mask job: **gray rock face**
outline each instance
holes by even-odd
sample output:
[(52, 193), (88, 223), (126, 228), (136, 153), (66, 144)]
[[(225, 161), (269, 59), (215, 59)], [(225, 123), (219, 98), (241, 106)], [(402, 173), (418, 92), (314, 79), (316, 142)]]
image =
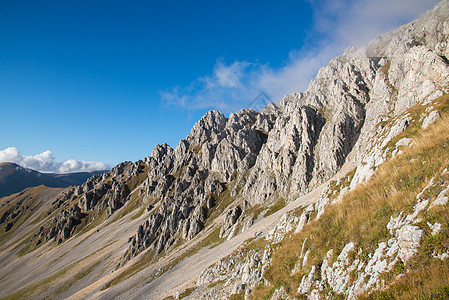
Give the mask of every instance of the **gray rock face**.
[(422, 128), (424, 129), (431, 125), (432, 124), (437, 120), (440, 119), (440, 113), (437, 111), (432, 111), (424, 120), (422, 124)]
[(224, 222), (221, 228), (220, 235), (220, 237), (223, 237), (229, 235), (232, 230), (234, 225), (235, 225), (242, 213), (242, 209), (238, 206), (234, 208), (229, 210), (227, 214)]
[[(68, 238), (72, 233), (75, 226), (81, 223), (81, 219), (85, 216), (84, 215), (78, 205), (73, 205), (70, 209), (61, 211), (57, 216), (53, 219), (54, 225), (45, 236), (45, 239), (48, 240), (53, 239), (59, 243)], [(42, 237), (44, 234), (43, 230), (40, 231)]]
[[(241, 249), (237, 250), (235, 254), (231, 257), (224, 258), (208, 268), (201, 274), (196, 283), (198, 287), (194, 297), (196, 299), (229, 299), (231, 294), (239, 293), (244, 290), (249, 291), (252, 287), (256, 286), (261, 279), (263, 273), (271, 259), (271, 249), (267, 248), (262, 251), (247, 250)], [(221, 281), (223, 284), (219, 290), (211, 290), (208, 286), (212, 283), (219, 285)]]

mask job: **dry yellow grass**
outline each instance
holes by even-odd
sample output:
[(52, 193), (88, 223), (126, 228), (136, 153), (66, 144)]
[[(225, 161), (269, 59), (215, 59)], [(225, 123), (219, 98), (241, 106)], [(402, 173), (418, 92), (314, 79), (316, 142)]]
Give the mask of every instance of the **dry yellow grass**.
[[(334, 254), (339, 253), (347, 243), (354, 242), (362, 251), (360, 258), (368, 259), (368, 253), (373, 253), (379, 242), (388, 240), (390, 236), (386, 226), (392, 215), (396, 216), (400, 211), (411, 212), (416, 196), (433, 177), (437, 176), (448, 184), (449, 178), (441, 178), (442, 171), (449, 166), (449, 118), (446, 112), (449, 105), (448, 96), (444, 95), (437, 106), (442, 113), (442, 119), (424, 131), (419, 129), (420, 124), (415, 124), (400, 136), (413, 136), (412, 148), (403, 149), (403, 153), (381, 165), (369, 182), (348, 193), (340, 203), (328, 208), (319, 220), (311, 223), (300, 233), (282, 241), (274, 255), (272, 263), (264, 275), (273, 286), (259, 286), (254, 293), (256, 299), (269, 296), (276, 288), (283, 286), (288, 293), (294, 295), (303, 275), (307, 274), (312, 265), (319, 266), (329, 249), (334, 249)], [(449, 250), (448, 238), (449, 226), (449, 209), (436, 215), (434, 211), (429, 213), (425, 218), (443, 222), (443, 234), (438, 245), (424, 237), (423, 243), (430, 244), (429, 249), (419, 248), (423, 255), (418, 255), (420, 263), (410, 262), (406, 267), (411, 271), (388, 290), (372, 295), (375, 299), (390, 295), (394, 298), (441, 297), (449, 296), (449, 269), (447, 261), (441, 263), (428, 254), (438, 248)], [(292, 276), (291, 271), (299, 259), (302, 245), (307, 237), (306, 247), (311, 250), (307, 265), (298, 273)], [(412, 107), (413, 113), (420, 114), (419, 107)], [(337, 297), (331, 291), (327, 291), (328, 296)], [(392, 281), (398, 274), (389, 274)]]

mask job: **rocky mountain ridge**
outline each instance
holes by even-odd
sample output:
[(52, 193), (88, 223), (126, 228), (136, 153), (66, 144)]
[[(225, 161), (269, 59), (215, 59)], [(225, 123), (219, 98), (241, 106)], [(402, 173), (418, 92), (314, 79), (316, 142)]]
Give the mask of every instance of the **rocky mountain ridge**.
[[(448, 38), (449, 34), (449, 1), (444, 1), (420, 18), (374, 40), (366, 47), (358, 49), (350, 48), (319, 71), (305, 92), (288, 95), (278, 104), (271, 104), (261, 111), (245, 109), (226, 117), (218, 111), (211, 111), (195, 124), (188, 136), (173, 149), (166, 144), (156, 146), (150, 156), (138, 162), (123, 162), (106, 173), (92, 177), (82, 185), (69, 188), (50, 202), (46, 218), (26, 241), (31, 246), (30, 251), (39, 251), (39, 247), (51, 247), (53, 241), (62, 246), (98, 228), (110, 228), (124, 219), (140, 223), (126, 239), (108, 269), (123, 274), (140, 264), (154, 264), (199, 239), (212, 239), (216, 243), (228, 241), (245, 232), (274, 213), (324, 184), (328, 183), (316, 202), (289, 212), (272, 228), (255, 236), (236, 252), (206, 269), (191, 288), (192, 298), (229, 298), (233, 293), (249, 298), (263, 285), (275, 287), (271, 295), (272, 299), (283, 299), (296, 295), (306, 295), (311, 298), (320, 298), (325, 290), (351, 298), (382, 286), (379, 282), (381, 274), (391, 270), (400, 262), (405, 265), (416, 251), (422, 232), (413, 227), (419, 213), (424, 211), (423, 199), (418, 198), (413, 211), (403, 213), (386, 226), (393, 236), (386, 242), (381, 240), (378, 247), (366, 250), (353, 241), (327, 250), (324, 258), (314, 257), (313, 250), (303, 239), (300, 259), (290, 273), (297, 280), (294, 293), (288, 284), (278, 285), (270, 276), (270, 265), (277, 256), (278, 245), (295, 233), (301, 235), (306, 225), (326, 215), (326, 210), (343, 199), (347, 192), (355, 189), (372, 178), (383, 163), (398, 155), (413, 142), (409, 137), (398, 139), (412, 128), (426, 128), (441, 117), (449, 88)], [(106, 281), (108, 292), (97, 291), (96, 297), (122, 287), (137, 271), (130, 272), (130, 276)], [(329, 182), (345, 165), (350, 173), (341, 175), (337, 183)], [(205, 238), (203, 232), (212, 232)], [(138, 298), (146, 294), (132, 295)]]
[[(391, 118), (424, 99), (428, 101), (447, 92), (449, 79), (446, 42), (449, 30), (445, 11), (447, 4), (443, 2), (439, 7), (420, 19), (375, 40), (366, 48), (347, 50), (344, 55), (331, 61), (329, 65), (321, 69), (306, 92), (288, 96), (278, 105), (271, 105), (261, 112), (242, 111), (227, 118), (217, 112), (210, 112), (194, 126), (190, 135), (176, 147), (175, 152), (177, 171), (186, 165), (189, 147), (195, 147), (199, 169), (211, 171), (221, 183), (227, 184), (233, 180), (245, 183), (242, 188), (231, 191), (237, 199), (243, 200), (241, 205), (250, 207), (259, 204), (267, 204), (281, 198), (288, 201), (307, 192), (335, 174), (346, 160), (353, 147), (357, 147), (359, 156), (366, 152), (377, 133), (379, 121)], [(353, 182), (364, 181), (359, 177), (368, 178), (359, 169)], [(401, 132), (399, 128), (389, 132), (390, 139)], [(193, 215), (199, 215), (201, 222), (204, 214), (196, 210)], [(428, 23), (429, 14), (434, 21)], [(237, 171), (235, 179), (231, 176)], [(196, 145), (202, 145), (200, 150)]]

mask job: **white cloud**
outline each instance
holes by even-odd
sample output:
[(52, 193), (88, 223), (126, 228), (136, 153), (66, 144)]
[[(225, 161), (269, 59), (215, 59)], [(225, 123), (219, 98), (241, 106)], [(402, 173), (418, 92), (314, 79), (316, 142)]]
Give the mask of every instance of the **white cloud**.
[(76, 172), (86, 172), (100, 170), (110, 169), (109, 165), (103, 162), (91, 161), (78, 161), (74, 159), (70, 159), (63, 162), (57, 162), (51, 151), (48, 150), (33, 156), (27, 156), (21, 155), (20, 151), (15, 147), (9, 147), (0, 151), (0, 162), (11, 162), (16, 163), (23, 167), (43, 172), (67, 173)]
[(260, 92), (264, 92), (275, 102), (280, 101), (284, 95), (299, 91), (304, 91), (321, 66), (326, 65), (332, 58), (341, 54), (346, 47), (364, 45), (381, 33), (392, 30), (398, 26), (417, 17), (438, 3), (438, 0), (309, 0), (313, 8), (315, 21), (314, 32), (310, 34), (310, 42), (305, 48), (298, 50), (292, 50), (284, 67), (276, 69), (270, 67), (268, 63), (264, 64), (258, 62), (238, 61), (228, 64), (219, 58), (211, 74), (197, 79), (188, 86), (182, 87), (178, 86), (168, 91), (161, 92), (161, 98), (164, 103), (172, 107), (191, 110), (202, 109), (217, 109), (227, 113), (246, 107)]
[(88, 172), (86, 171), (103, 170), (111, 168), (106, 164), (104, 162), (90, 161), (79, 161), (72, 159), (70, 159), (59, 164), (58, 173), (68, 173), (78, 171), (78, 172), (83, 171)]
[(221, 87), (236, 88), (242, 86), (242, 81), (244, 74), (245, 70), (251, 66), (251, 64), (244, 62), (235, 62), (229, 66), (226, 66), (222, 61), (218, 61), (214, 69), (214, 80), (211, 81), (207, 79), (209, 87)]

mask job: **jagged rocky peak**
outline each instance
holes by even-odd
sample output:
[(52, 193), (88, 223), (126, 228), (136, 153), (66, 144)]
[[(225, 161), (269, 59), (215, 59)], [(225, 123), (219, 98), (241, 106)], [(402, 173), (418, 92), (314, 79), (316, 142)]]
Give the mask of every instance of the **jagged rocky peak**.
[(356, 148), (355, 155), (358, 162), (373, 146), (373, 138), (380, 133), (381, 128), (377, 125), (383, 121), (398, 115), (413, 105), (423, 101), (431, 101), (449, 91), (448, 81), (449, 77), (448, 63), (446, 58), (449, 29), (447, 17), (449, 13), (449, 1), (445, 0), (418, 19), (375, 39), (365, 48), (368, 56), (380, 58), (379, 62), (380, 68), (375, 74), (374, 82), (369, 94), (370, 100), (366, 107), (365, 119)]
[(277, 114), (277, 110), (274, 105), (272, 111), (258, 112), (251, 110), (244, 110), (231, 114), (228, 119), (222, 114), (216, 111), (210, 111), (199, 121), (195, 124), (191, 132), (185, 139), (180, 141), (174, 150), (167, 150), (169, 146), (157, 146), (150, 158), (150, 170), (144, 183), (145, 197), (161, 203), (159, 207), (155, 209), (149, 218), (139, 229), (135, 236), (131, 240), (130, 246), (124, 257), (124, 262), (146, 248), (152, 247), (156, 254), (168, 249), (180, 241), (190, 239), (197, 235), (203, 228), (211, 211), (217, 204), (217, 197), (226, 189), (225, 184), (231, 182), (235, 177), (237, 173), (242, 172), (252, 167), (260, 150), (267, 139), (267, 134), (273, 127)]
[[(343, 55), (332, 60), (326, 67), (322, 68), (305, 93), (296, 93), (285, 97), (278, 106), (282, 112), (277, 119), (251, 170), (245, 185), (237, 197), (265, 205), (272, 199), (284, 196), (296, 196), (333, 175), (349, 157), (351, 151), (354, 155), (355, 175), (348, 176), (348, 184), (334, 201), (339, 201), (347, 191), (366, 181), (383, 162), (401, 152), (398, 148), (411, 145), (412, 138), (395, 139), (411, 125), (426, 128), (441, 115), (435, 108), (446, 98), (439, 98), (449, 93), (449, 64), (447, 59), (449, 31), (449, 1), (444, 0), (437, 7), (418, 19), (376, 39), (369, 46), (358, 49), (348, 48)], [(356, 243), (350, 242), (336, 255), (329, 251), (322, 263), (307, 270), (296, 293), (287, 293), (282, 288), (275, 291), (272, 298), (289, 299), (292, 294), (317, 299), (324, 295), (320, 292), (330, 290), (352, 299), (372, 290), (387, 287), (388, 282), (382, 279), (398, 261), (405, 263), (417, 252), (424, 230), (420, 229), (415, 220), (419, 211), (429, 207), (429, 199), (421, 198), (423, 191), (416, 196), (414, 212), (408, 215), (404, 211), (392, 216), (386, 228), (390, 229), (391, 237), (386, 241), (379, 240), (378, 248), (373, 250), (366, 265), (358, 260), (350, 266), (348, 253), (362, 253)], [(262, 271), (266, 265), (250, 262), (254, 254), (249, 252), (243, 261), (238, 251), (207, 269), (197, 282), (198, 290), (205, 289), (196, 295), (229, 295), (246, 290), (245, 298), (251, 294), (250, 289), (261, 282), (270, 286)], [(329, 203), (325, 192), (316, 203), (304, 209), (301, 217), (284, 215), (277, 225), (267, 234), (266, 239), (278, 242), (296, 227), (296, 232), (300, 231), (309, 218), (309, 211), (318, 210), (317, 219)], [(245, 213), (236, 206), (226, 212), (220, 235), (225, 236), (233, 229)], [(293, 270), (292, 275), (306, 265), (309, 250), (305, 247), (307, 237), (302, 246), (301, 259)], [(447, 193), (447, 181), (443, 180), (440, 185), (435, 202)], [(214, 287), (224, 281), (222, 291)], [(424, 189), (435, 184), (433, 177)], [(248, 274), (254, 274), (255, 281), (248, 280)], [(428, 229), (436, 228), (433, 224), (427, 223)], [(434, 252), (433, 258), (443, 259)], [(353, 274), (357, 274), (354, 280), (348, 280)], [(416, 108), (418, 116), (413, 115)]]
[(159, 161), (163, 160), (164, 156), (168, 156), (173, 154), (173, 148), (172, 148), (167, 144), (165, 143), (161, 145), (156, 145), (152, 152), (150, 157), (155, 159), (155, 160)]
[(377, 60), (371, 60), (365, 56), (363, 51), (350, 49), (342, 56), (331, 61), (329, 65), (321, 69), (305, 93), (296, 93), (285, 97), (279, 105), (282, 112), (275, 121), (273, 128), (268, 135), (267, 143), (263, 146), (257, 158), (256, 163), (242, 192), (252, 204), (259, 204), (272, 200), (270, 196), (276, 194), (276, 197), (286, 198), (295, 197), (300, 193), (304, 193), (312, 187), (333, 175), (341, 167), (356, 141), (365, 117), (365, 105), (369, 100), (369, 93), (376, 71), (379, 67)]
[(196, 165), (199, 169), (211, 171), (215, 173), (221, 181), (228, 182), (233, 179), (232, 175), (235, 171), (248, 169), (254, 164), (255, 158), (262, 145), (266, 140), (267, 133), (272, 129), (276, 115), (276, 111), (257, 112), (247, 109), (235, 113), (231, 113), (228, 119), (218, 111), (210, 111), (198, 122), (194, 126), (190, 134), (183, 140), (178, 145), (175, 150), (175, 169), (181, 168), (187, 164), (192, 163)]
[[(133, 255), (145, 248), (141, 241), (152, 244), (158, 252), (182, 238), (192, 238), (201, 230), (213, 205), (212, 194), (223, 190), (225, 183), (237, 182), (229, 192), (235, 198), (249, 206), (257, 204), (267, 205), (281, 199), (292, 200), (333, 176), (347, 160), (349, 154), (355, 149), (355, 158), (360, 160), (372, 145), (372, 137), (377, 135), (379, 122), (398, 114), (405, 109), (429, 96), (431, 92), (442, 90), (447, 83), (447, 61), (441, 53), (445, 53), (447, 36), (447, 21), (442, 21), (449, 5), (444, 0), (437, 9), (429, 12), (424, 18), (436, 18), (430, 22), (419, 19), (375, 40), (368, 46), (357, 49), (349, 48), (340, 56), (321, 69), (306, 91), (286, 96), (279, 104), (271, 104), (259, 112), (247, 109), (231, 114), (228, 119), (219, 111), (210, 111), (194, 125), (189, 135), (172, 151), (159, 145), (155, 151), (160, 171), (150, 171), (147, 192), (152, 198), (165, 199), (158, 213), (167, 225), (159, 226), (159, 217), (150, 217), (130, 251)], [(233, 218), (229, 217), (222, 229), (222, 235), (235, 225)], [(236, 215), (234, 210), (240, 203), (235, 203), (228, 211), (229, 216)], [(174, 212), (181, 207), (186, 207), (181, 215)], [(435, 34), (422, 33), (429, 30)], [(182, 227), (182, 236), (178, 231)]]
[(206, 113), (193, 127), (191, 132), (185, 140), (192, 146), (201, 144), (215, 138), (217, 134), (221, 132), (224, 128), (226, 124), (226, 117), (219, 111), (214, 110)]
[(312, 80), (310, 85), (301, 99), (308, 105), (327, 108), (329, 111), (337, 109), (342, 112), (349, 113), (360, 119), (359, 112), (353, 108), (354, 104), (359, 104), (359, 106), (365, 104), (369, 101), (369, 91), (372, 86), (376, 71), (379, 69), (379, 59), (367, 57), (365, 49), (356, 49), (351, 47), (345, 50), (342, 56), (332, 59), (328, 65), (320, 69), (316, 77)]

